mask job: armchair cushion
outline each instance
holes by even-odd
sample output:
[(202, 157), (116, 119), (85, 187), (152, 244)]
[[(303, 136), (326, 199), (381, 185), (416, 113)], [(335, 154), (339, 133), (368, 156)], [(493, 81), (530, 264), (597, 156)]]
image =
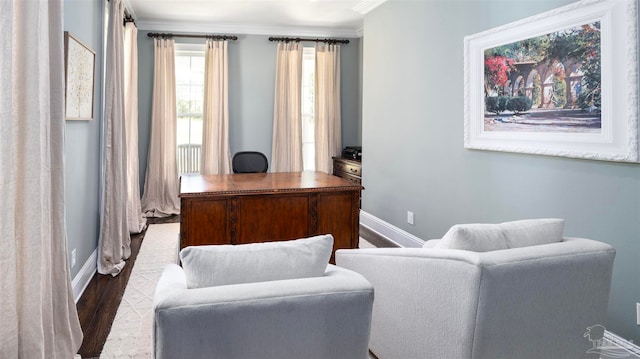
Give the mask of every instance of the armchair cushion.
[(499, 224), (505, 233), (508, 248), (515, 248), (539, 245), (561, 242), (563, 240), (564, 220), (555, 218), (545, 218), (541, 219), (532, 219), (507, 222)]
[(452, 226), (435, 247), (436, 248), (455, 249), (466, 250), (476, 252), (483, 252), (503, 249), (507, 249), (507, 242), (504, 231), (500, 228), (498, 224), (460, 224)]
[(458, 249), (479, 252), (483, 252), (538, 245), (560, 242), (562, 238), (564, 223), (564, 219), (544, 218), (542, 219), (532, 219), (515, 221), (498, 224), (462, 224), (452, 226), (439, 242), (433, 248)]
[(318, 277), (323, 275), (328, 263), (333, 246), (333, 238), (330, 234), (294, 240), (238, 245), (211, 245), (186, 247), (179, 253), (185, 273), (188, 288), (199, 288), (224, 285), (302, 278)]

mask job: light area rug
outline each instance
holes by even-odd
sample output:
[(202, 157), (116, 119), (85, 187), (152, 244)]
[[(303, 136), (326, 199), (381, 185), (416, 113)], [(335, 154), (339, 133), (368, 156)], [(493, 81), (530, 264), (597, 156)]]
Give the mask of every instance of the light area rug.
[(179, 223), (169, 223), (167, 224), (150, 224), (144, 237), (121, 303), (117, 311), (111, 330), (103, 348), (100, 358), (152, 358), (153, 295), (158, 281), (167, 263), (177, 263), (179, 236)]
[[(168, 224), (155, 224), (149, 225), (124, 293), (122, 301), (118, 309), (110, 332), (103, 348), (100, 358), (114, 359), (129, 358), (152, 358), (153, 296), (157, 283), (167, 263), (177, 263), (179, 236), (179, 223), (170, 223)], [(360, 237), (359, 248), (374, 248), (374, 246)]]

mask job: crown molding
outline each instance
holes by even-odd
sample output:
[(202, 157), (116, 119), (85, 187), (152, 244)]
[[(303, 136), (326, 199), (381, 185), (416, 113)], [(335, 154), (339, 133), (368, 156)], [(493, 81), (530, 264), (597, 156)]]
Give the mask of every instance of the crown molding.
[(281, 36), (322, 37), (330, 37), (357, 38), (362, 37), (362, 28), (341, 28), (298, 26), (276, 26), (245, 24), (219, 24), (184, 22), (166, 22), (146, 21), (136, 19), (136, 24), (139, 30), (165, 32), (184, 32), (207, 33), (234, 34)]
[(364, 15), (371, 11), (382, 4), (388, 0), (362, 0), (353, 7), (352, 9), (357, 12), (363, 15)]
[(131, 0), (123, 0), (123, 3), (127, 11), (134, 19), (137, 17), (133, 6), (132, 5)]

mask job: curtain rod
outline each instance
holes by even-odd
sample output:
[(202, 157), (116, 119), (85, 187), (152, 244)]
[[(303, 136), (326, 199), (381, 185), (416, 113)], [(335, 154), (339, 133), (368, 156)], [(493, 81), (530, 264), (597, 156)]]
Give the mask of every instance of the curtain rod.
[(309, 38), (305, 38), (295, 37), (296, 38), (288, 37), (269, 37), (269, 41), (273, 41), (294, 42), (308, 41), (313, 42), (322, 42), (332, 44), (340, 43), (343, 44), (348, 44), (350, 40), (346, 39), (337, 39), (327, 38), (323, 39), (317, 38), (313, 39)]
[(237, 36), (233, 35), (212, 35), (214, 34), (208, 35), (186, 34), (159, 33), (148, 33), (147, 36), (150, 37), (173, 38), (172, 37), (195, 38), (204, 38), (218, 40), (237, 40)]

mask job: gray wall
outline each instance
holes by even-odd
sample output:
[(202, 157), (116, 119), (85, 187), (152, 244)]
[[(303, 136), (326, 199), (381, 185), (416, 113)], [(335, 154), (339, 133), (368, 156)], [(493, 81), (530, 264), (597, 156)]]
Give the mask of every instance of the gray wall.
[[(463, 37), (566, 4), (569, 0), (545, 1), (398, 1), (385, 3), (365, 16), (363, 47), (363, 186), (363, 210), (372, 214), (423, 239), (439, 238), (455, 223), (494, 222), (541, 217), (557, 217), (566, 219), (565, 235), (585, 237), (609, 243), (617, 249), (607, 323), (603, 323), (608, 329), (635, 342), (640, 341), (640, 331), (635, 322), (635, 303), (640, 300), (640, 177), (640, 165), (496, 152), (468, 150), (463, 149)], [(415, 226), (406, 225), (406, 210), (415, 212)]]
[(97, 246), (99, 230), (99, 193), (100, 171), (100, 128), (102, 120), (102, 36), (103, 8), (102, 1), (70, 0), (64, 0), (64, 29), (71, 33), (96, 53), (96, 61), (94, 103), (94, 119), (90, 121), (66, 121), (65, 132), (65, 191), (67, 235), (69, 258), (71, 263), (71, 250), (76, 249), (77, 264), (70, 270), (73, 279)]
[[(268, 36), (254, 35), (239, 35), (238, 40), (229, 42), (229, 136), (231, 153), (247, 150), (256, 150), (264, 153), (270, 160), (271, 152), (275, 79), (276, 43), (268, 41)], [(349, 44), (341, 46), (341, 77), (342, 133), (344, 145), (361, 145), (361, 97), (360, 74), (361, 62), (360, 39), (351, 39)], [(141, 192), (144, 186), (151, 124), (151, 111), (153, 84), (153, 40), (147, 36), (148, 31), (139, 31), (138, 37), (139, 61), (139, 143)], [(195, 42), (186, 39), (176, 38), (177, 42)]]
[(361, 145), (362, 119), (361, 110), (362, 106), (361, 89), (362, 91), (361, 76), (362, 62), (361, 39), (357, 38), (353, 38), (348, 45), (341, 45), (341, 99), (342, 139), (343, 146), (348, 146)]

